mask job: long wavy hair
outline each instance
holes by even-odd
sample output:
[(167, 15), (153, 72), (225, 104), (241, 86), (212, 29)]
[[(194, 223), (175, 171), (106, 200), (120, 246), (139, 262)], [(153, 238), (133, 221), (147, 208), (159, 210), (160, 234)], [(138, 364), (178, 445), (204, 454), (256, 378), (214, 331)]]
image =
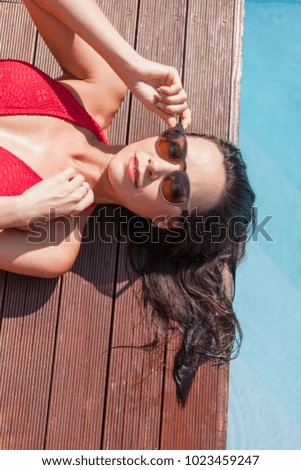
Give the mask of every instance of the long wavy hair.
[[(254, 229), (253, 205), (255, 197), (247, 176), (245, 163), (238, 148), (228, 141), (209, 135), (190, 134), (197, 138), (205, 138), (215, 143), (223, 154), (226, 182), (223, 192), (217, 205), (204, 213), (196, 208), (192, 210), (183, 228), (164, 230), (151, 225), (152, 234), (143, 240), (140, 235), (136, 240), (137, 215), (134, 225), (129, 224), (130, 238), (128, 246), (129, 259), (133, 268), (142, 278), (144, 305), (152, 306), (153, 318), (162, 320), (165, 330), (176, 324), (182, 336), (182, 344), (175, 356), (173, 374), (175, 381), (178, 400), (184, 407), (196, 372), (199, 366), (209, 360), (215, 359), (218, 364), (226, 363), (238, 355), (242, 337), (242, 332), (232, 306), (235, 290), (235, 274), (237, 265), (244, 255), (247, 238)], [(225, 271), (230, 272), (232, 277), (232, 294), (229, 299), (225, 283)], [(145, 224), (146, 220), (141, 216), (140, 223)]]

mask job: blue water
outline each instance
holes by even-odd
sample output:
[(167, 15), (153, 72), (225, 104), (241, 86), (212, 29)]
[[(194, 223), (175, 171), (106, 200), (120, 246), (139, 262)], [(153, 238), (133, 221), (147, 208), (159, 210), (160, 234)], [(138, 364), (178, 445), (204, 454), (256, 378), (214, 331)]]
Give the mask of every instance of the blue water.
[(259, 233), (258, 240), (249, 242), (246, 261), (238, 268), (235, 308), (244, 332), (244, 338), (240, 356), (231, 363), (228, 432), (227, 449), (301, 449), (301, 248), (301, 88), (301, 0), (289, 1), (246, 0), (241, 108), (240, 145), (248, 165), (250, 178), (256, 193), (260, 222), (265, 216), (272, 215), (272, 220), (264, 227), (274, 241), (268, 241)]

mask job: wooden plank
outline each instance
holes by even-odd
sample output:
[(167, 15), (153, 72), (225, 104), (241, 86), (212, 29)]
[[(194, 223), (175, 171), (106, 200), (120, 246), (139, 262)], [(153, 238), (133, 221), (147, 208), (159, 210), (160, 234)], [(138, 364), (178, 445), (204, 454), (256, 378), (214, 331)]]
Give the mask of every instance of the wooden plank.
[(36, 30), (24, 6), (18, 2), (12, 2), (8, 3), (1, 1), (0, 6), (0, 59), (10, 58), (32, 62), (34, 53)]
[[(129, 348), (113, 350), (111, 356), (103, 445), (103, 449), (154, 449), (159, 448), (159, 444), (163, 374), (162, 364), (164, 359), (163, 348), (149, 356), (146, 352)], [(140, 5), (139, 20), (137, 38), (137, 49), (140, 54), (148, 58), (164, 63), (175, 64), (181, 71), (184, 48), (186, 0), (178, 0), (171, 2), (154, 2), (150, 0), (143, 0)], [(150, 342), (154, 337), (147, 321), (150, 316), (150, 312), (144, 312), (140, 306), (135, 292), (139, 292), (140, 286), (132, 272), (133, 279), (131, 287), (126, 290), (123, 295), (117, 297), (115, 305), (113, 338), (112, 345), (140, 345)], [(164, 127), (162, 120), (145, 109), (137, 100), (133, 100), (131, 112), (130, 131), (129, 139), (132, 141), (158, 134)], [(128, 275), (125, 266), (125, 247), (121, 246), (121, 251), (118, 268), (117, 290), (121, 289), (127, 281)]]
[(149, 343), (154, 339), (153, 330), (146, 316), (150, 317), (150, 312), (145, 312), (141, 304), (141, 286), (136, 275), (125, 267), (126, 263), (125, 250), (121, 249), (121, 255), (119, 259), (119, 266), (114, 316), (114, 325), (112, 345), (115, 349), (111, 351), (105, 422), (102, 449), (158, 449), (158, 439), (160, 428), (160, 418), (162, 386), (162, 347), (153, 352), (134, 348)]
[(240, 0), (235, 3), (234, 15), (233, 30), (232, 66), (231, 93), (230, 120), (229, 125), (229, 139), (238, 146), (239, 140), (239, 128), (240, 106), (240, 94), (242, 70), (242, 47), (244, 23), (244, 0)]
[[(22, 5), (20, 5), (21, 0), (12, 0), (8, 2), (0, 0), (0, 59), (11, 58), (21, 59), (30, 61), (33, 55), (34, 41), (36, 31), (27, 13)], [(6, 273), (0, 270), (0, 313), (2, 312), (2, 308), (6, 278)], [(15, 25), (17, 25), (17, 32), (15, 29)]]
[(171, 373), (173, 366), (174, 355), (178, 348), (180, 343), (179, 339), (170, 335), (168, 343), (167, 363), (167, 372), (165, 382), (162, 426), (161, 449), (224, 449), (226, 440), (228, 393), (228, 366), (217, 367), (213, 362), (209, 362), (198, 369), (187, 403), (184, 408), (180, 407), (176, 402), (175, 397), (175, 386)]
[[(189, 96), (193, 114), (192, 131), (210, 133), (229, 138), (230, 129), (237, 129), (238, 114), (231, 111), (239, 107), (239, 98), (240, 68), (233, 65), (232, 57), (241, 54), (242, 32), (238, 25), (242, 20), (243, 0), (224, 0), (198, 1), (189, 2), (185, 70), (185, 87)], [(229, 366), (216, 367), (213, 363), (207, 363), (198, 370), (186, 407), (182, 409), (177, 406), (172, 398), (174, 386), (171, 374), (166, 374), (164, 399), (161, 449), (225, 449), (226, 439)], [(168, 348), (167, 361), (167, 370), (172, 369), (173, 365), (174, 350), (179, 346), (179, 338), (170, 339), (175, 343), (174, 348)], [(234, 54), (233, 47), (238, 48)]]
[(6, 277), (6, 272), (0, 270), (0, 323), (1, 325), (2, 311), (3, 305), (5, 293)]
[[(75, 265), (70, 272), (63, 277), (53, 377), (52, 384), (47, 432), (45, 445), (47, 449), (94, 449), (99, 448), (101, 439), (103, 408), (107, 371), (107, 353), (109, 345), (112, 305), (114, 289), (115, 263), (117, 245), (116, 241), (108, 243), (109, 237), (113, 235), (113, 230), (105, 227), (103, 211), (95, 214), (101, 218), (101, 224), (91, 217), (87, 231), (89, 234), (88, 241), (83, 243)], [(106, 208), (109, 217), (113, 218), (113, 206)], [(104, 206), (99, 206), (99, 211), (103, 210)]]
[[(42, 449), (46, 425), (54, 346), (55, 333), (59, 300), (60, 280), (44, 280), (9, 274), (7, 279), (1, 333), (1, 439), (1, 447), (5, 449)], [(33, 61), (36, 35), (36, 30), (24, 6), (15, 2), (7, 3), (1, 2), (1, 28), (0, 33), (1, 57)]]
[(3, 312), (1, 332), (1, 343), (0, 362), (1, 366), (0, 407), (1, 424), (0, 435), (0, 448), (5, 449), (42, 449), (47, 416), (48, 396), (51, 377), (52, 364), (60, 282), (56, 280), (46, 280), (9, 274)]
[(195, 0), (189, 3), (189, 16), (188, 20), (185, 71), (185, 86), (188, 91), (192, 112), (193, 119), (191, 128), (192, 132), (212, 133), (221, 137), (227, 137), (229, 129), (229, 115), (231, 90), (233, 31), (233, 15), (236, 4), (235, 0), (205, 0), (199, 1)]

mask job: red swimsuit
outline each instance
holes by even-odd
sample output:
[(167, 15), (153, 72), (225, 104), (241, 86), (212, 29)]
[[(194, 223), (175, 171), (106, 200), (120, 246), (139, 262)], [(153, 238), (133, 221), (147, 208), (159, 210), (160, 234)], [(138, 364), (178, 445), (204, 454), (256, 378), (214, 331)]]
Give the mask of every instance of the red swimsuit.
[[(46, 115), (64, 119), (86, 128), (95, 134), (97, 138), (107, 144), (106, 138), (101, 128), (66, 88), (35, 67), (25, 62), (12, 60), (0, 60), (0, 115)], [(0, 146), (0, 196), (8, 196), (19, 195), (42, 179), (33, 169), (12, 153)]]

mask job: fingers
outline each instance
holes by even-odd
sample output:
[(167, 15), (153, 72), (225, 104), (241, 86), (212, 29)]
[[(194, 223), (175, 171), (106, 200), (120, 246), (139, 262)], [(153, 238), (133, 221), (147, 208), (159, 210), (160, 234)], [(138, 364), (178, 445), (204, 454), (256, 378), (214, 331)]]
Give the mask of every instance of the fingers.
[(85, 181), (85, 179), (83, 175), (81, 174), (76, 174), (70, 181), (69, 179), (69, 183), (71, 187), (71, 188), (75, 189), (81, 186)]
[(174, 116), (172, 116), (161, 109), (156, 105), (148, 106), (148, 108), (152, 111), (153, 111), (159, 116), (167, 123), (169, 127), (173, 127), (176, 125), (177, 121), (176, 117)]
[(72, 212), (73, 216), (83, 211), (92, 205), (94, 201), (94, 194), (88, 183), (85, 184), (81, 185), (81, 189), (85, 191), (85, 195), (84, 196), (80, 198), (78, 203), (74, 208)]
[(73, 188), (73, 197), (75, 202), (81, 202), (84, 200), (88, 200), (88, 202), (93, 194), (93, 200), (94, 198), (94, 194), (91, 188), (89, 183), (85, 181), (82, 175), (78, 175), (70, 182)]
[(86, 194), (89, 192), (90, 188), (90, 186), (88, 182), (84, 181), (81, 185), (81, 188), (83, 188)]
[(175, 115), (179, 115), (184, 128), (185, 130), (191, 123), (191, 110), (188, 108), (187, 103), (175, 105), (166, 105), (161, 102), (157, 102), (156, 107), (162, 112), (161, 116), (168, 124), (171, 127), (175, 126), (177, 122)]
[(63, 171), (54, 176), (54, 178), (56, 178), (60, 181), (65, 181), (70, 179), (76, 175), (76, 170), (72, 167), (68, 167)]
[(168, 73), (166, 77), (166, 81), (165, 82), (167, 86), (162, 86), (161, 88), (163, 91), (166, 87), (167, 89), (167, 93), (169, 90), (173, 94), (177, 93), (183, 88), (180, 76), (179, 75), (178, 70), (174, 67), (169, 67), (168, 69)]
[(187, 103), (187, 95), (183, 88), (182, 90), (181, 88), (180, 92), (175, 95), (168, 95), (161, 93), (160, 92), (159, 96), (156, 101), (165, 103), (167, 105), (175, 105)]
[(169, 127), (175, 127), (177, 125), (177, 121), (176, 117), (172, 116), (174, 117), (169, 117), (166, 121)]
[(158, 93), (161, 94), (169, 96), (171, 96), (175, 95), (179, 93), (183, 90), (183, 88), (181, 84), (174, 84), (170, 86), (163, 86), (157, 89)]
[(78, 214), (84, 210), (92, 204), (94, 200), (94, 194), (91, 188), (89, 183), (87, 182), (82, 174), (78, 174), (74, 168), (70, 167), (65, 170), (57, 175), (65, 185), (66, 190), (65, 197), (69, 199), (70, 209), (66, 209), (66, 213), (71, 213), (74, 215)]
[(188, 107), (182, 114), (181, 119), (182, 124), (185, 130), (187, 129), (187, 128), (191, 123), (191, 111)]
[(94, 193), (90, 187), (85, 197), (82, 199), (81, 204), (82, 206), (83, 204), (85, 209), (86, 208), (90, 206), (94, 201)]
[[(165, 107), (164, 109), (160, 109), (160, 107), (156, 106), (153, 107), (157, 109), (151, 109), (153, 110), (166, 122), (169, 127), (175, 127), (178, 121), (175, 113), (169, 112), (165, 112)], [(181, 113), (179, 113), (181, 120), (181, 122), (185, 130), (186, 130), (189, 125), (191, 124), (191, 111), (188, 107)]]
[(166, 105), (163, 103), (159, 102), (158, 104), (157, 102), (157, 107), (163, 110), (165, 113), (170, 114), (174, 114), (181, 115), (187, 108), (187, 103), (176, 105)]
[(88, 183), (85, 181), (78, 186), (74, 188), (74, 195), (75, 199), (79, 200), (86, 196), (87, 194), (90, 190), (91, 189), (89, 183)]
[(155, 105), (158, 110), (157, 113), (166, 121), (168, 125), (172, 127), (176, 125), (177, 121), (176, 117), (177, 115), (181, 117), (181, 121), (185, 130), (191, 123), (191, 113), (187, 103), (187, 95), (183, 87), (179, 76), (176, 69), (172, 68), (172, 72), (169, 78), (170, 82), (170, 86), (162, 86), (157, 89), (158, 95)]

